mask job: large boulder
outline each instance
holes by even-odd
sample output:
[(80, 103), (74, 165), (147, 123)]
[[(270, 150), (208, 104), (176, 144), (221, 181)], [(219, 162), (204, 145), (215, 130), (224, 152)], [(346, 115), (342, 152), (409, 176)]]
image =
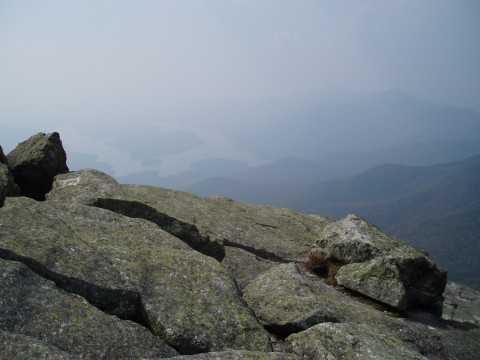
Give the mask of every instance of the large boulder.
[[(130, 359), (136, 357), (159, 357), (174, 356), (176, 352), (152, 334), (145, 328), (130, 321), (123, 321), (114, 316), (108, 315), (87, 303), (83, 298), (65, 292), (57, 288), (54, 283), (43, 278), (36, 274), (23, 264), (0, 259), (0, 328), (12, 333), (8, 336), (4, 335), (6, 343), (4, 353), (9, 347), (13, 351), (22, 338), (16, 338), (11, 334), (19, 334), (47, 342), (48, 346), (44, 344), (44, 351), (55, 352), (49, 347), (54, 347), (69, 354), (77, 355), (92, 359)], [(33, 350), (31, 345), (28, 350)], [(39, 346), (34, 346), (39, 351)]]
[(225, 268), (213, 258), (202, 255), (149, 221), (129, 218), (103, 209), (76, 204), (68, 206), (57, 202), (37, 202), (27, 198), (7, 198), (4, 208), (0, 208), (0, 256), (25, 263), (41, 275), (53, 281), (64, 290), (80, 295), (102, 311), (135, 321), (149, 328), (154, 334), (179, 351), (184, 354), (231, 349), (262, 351), (270, 351), (269, 335), (260, 325), (242, 300), (235, 284)]
[(15, 149), (7, 155), (8, 163), (9, 167), (13, 174), (15, 181), (20, 187), (23, 195), (39, 200), (44, 200), (46, 194), (51, 188), (54, 177), (58, 174), (69, 172), (66, 162), (67, 157), (62, 145), (59, 134), (56, 132), (48, 134), (40, 133), (17, 145)]
[(287, 334), (304, 330), (321, 322), (332, 321), (339, 321), (339, 314), (332, 308), (327, 293), (325, 297), (317, 296), (306, 281), (294, 263), (290, 263), (275, 266), (257, 277), (244, 288), (244, 299), (264, 326), (281, 336)]
[[(384, 293), (388, 285), (382, 282), (382, 277), (377, 277), (379, 265), (375, 265), (379, 261), (389, 264), (388, 276), (383, 278), (391, 280), (393, 275), (398, 280), (397, 269), (406, 292), (407, 305), (419, 306), (434, 313), (441, 313), (443, 299), (442, 294), (445, 288), (447, 277), (446, 271), (438, 268), (425, 252), (420, 251), (397, 239), (384, 233), (372, 224), (354, 215), (349, 215), (343, 219), (327, 225), (322, 234), (316, 241), (316, 245), (328, 254), (333, 259), (342, 264), (365, 263), (361, 266), (364, 279), (360, 281), (354, 271), (344, 271), (342, 275), (342, 282), (345, 286), (381, 301), (377, 294)], [(395, 306), (402, 309), (406, 307), (403, 299), (401, 285), (397, 284), (399, 295), (394, 303), (399, 302)], [(368, 278), (368, 285), (362, 283)], [(387, 299), (387, 304), (392, 305), (391, 301)], [(356, 270), (360, 265), (355, 265)], [(346, 279), (351, 275), (350, 280)]]

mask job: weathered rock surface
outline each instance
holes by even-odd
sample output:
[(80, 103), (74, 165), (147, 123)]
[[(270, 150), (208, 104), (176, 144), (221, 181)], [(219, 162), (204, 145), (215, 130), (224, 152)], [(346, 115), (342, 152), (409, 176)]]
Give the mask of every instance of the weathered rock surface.
[(30, 360), (32, 359), (67, 360), (81, 359), (78, 357), (70, 354), (66, 352), (62, 351), (46, 342), (35, 338), (34, 337), (22, 335), (9, 332), (0, 329), (0, 358), (4, 360)]
[[(446, 320), (423, 310), (438, 311), (446, 276), (425, 254), (392, 237), (353, 215), (337, 222), (327, 217), (301, 214), (290, 210), (244, 204), (224, 197), (203, 198), (187, 193), (145, 186), (121, 185), (107, 175), (93, 169), (58, 175), (44, 203), (23, 197), (7, 197), (0, 213), (0, 358), (91, 359), (103, 358), (156, 359), (378, 359), (382, 358), (477, 359), (480, 352), (480, 327), (468, 318), (469, 323)], [(462, 309), (476, 315), (475, 300), (463, 289), (449, 288), (444, 309), (454, 309), (451, 318), (465, 321)], [(24, 171), (34, 173), (35, 164), (29, 164)]]
[[(15, 334), (20, 334), (41, 340), (65, 352), (93, 359), (129, 359), (135, 357), (163, 357), (175, 355), (176, 351), (169, 347), (143, 327), (130, 321), (123, 321), (113, 316), (108, 315), (91, 306), (81, 297), (66, 293), (58, 289), (53, 282), (48, 281), (32, 272), (28, 267), (20, 263), (0, 259), (0, 328)], [(22, 343), (19, 338), (8, 341), (10, 348), (15, 348), (14, 344)], [(44, 346), (45, 352), (57, 353), (48, 346)], [(41, 346), (34, 346), (27, 349), (41, 351)]]
[(1, 163), (0, 164), (0, 207), (3, 206), (3, 203), (5, 199), (12, 191), (13, 185), (14, 187), (13, 177), (8, 168), (5, 164)]
[(480, 292), (461, 284), (453, 282), (447, 282), (447, 286), (444, 295), (445, 297), (442, 317), (447, 320), (452, 320), (460, 322), (471, 323), (476, 325), (480, 325)]
[(297, 355), (291, 354), (282, 353), (274, 352), (268, 353), (260, 352), (242, 351), (236, 350), (238, 351), (214, 352), (202, 354), (191, 355), (177, 356), (170, 359), (179, 360), (243, 360), (295, 360), (299, 359)]
[[(346, 264), (367, 262), (376, 258), (389, 258), (389, 263), (397, 267), (406, 291), (408, 302), (425, 308), (435, 313), (441, 313), (443, 299), (442, 294), (445, 288), (447, 276), (446, 271), (440, 269), (430, 260), (426, 254), (393, 237), (386, 235), (373, 225), (354, 215), (350, 215), (342, 219), (326, 226), (321, 237), (317, 240), (316, 245), (330, 253), (332, 257)], [(370, 286), (371, 290), (378, 293), (382, 292), (382, 281), (378, 281), (379, 289), (375, 290)], [(352, 278), (350, 283), (355, 283), (356, 279)], [(342, 282), (346, 283), (345, 277)]]
[(338, 284), (355, 291), (393, 307), (399, 310), (406, 310), (408, 301), (406, 291), (400, 274), (395, 264), (391, 263), (388, 258), (377, 258), (361, 263), (353, 263), (342, 266), (338, 271), (335, 277)]
[(297, 354), (303, 358), (312, 359), (368, 359), (372, 358), (381, 359), (426, 359), (422, 355), (410, 349), (399, 339), (390, 335), (385, 335), (377, 333), (367, 326), (362, 324), (341, 323), (330, 323), (326, 322), (315, 326), (301, 333), (291, 335), (286, 339), (287, 347), (292, 352)]
[(244, 292), (244, 299), (255, 313), (258, 319), (268, 328), (280, 335), (301, 331), (321, 322), (332, 321), (338, 321), (337, 314), (330, 309), (328, 302), (320, 297), (316, 296), (315, 292), (311, 289), (294, 263), (277, 265), (259, 276), (245, 287)]
[(46, 194), (51, 188), (54, 177), (58, 174), (69, 172), (66, 162), (66, 154), (64, 150), (58, 133), (55, 132), (50, 134), (40, 133), (21, 143), (11, 152), (7, 156), (9, 168), (13, 174), (15, 181), (20, 187), (22, 191), (22, 195), (31, 197), (37, 200), (43, 200)]
[(193, 353), (231, 349), (240, 349), (266, 351), (270, 350), (268, 333), (263, 329), (244, 304), (232, 279), (224, 267), (212, 258), (198, 253), (151, 222), (139, 219), (133, 219), (101, 209), (79, 205), (68, 207), (56, 202), (39, 202), (23, 198), (8, 198), (0, 213), (0, 256), (25, 263), (67, 291), (81, 295), (98, 308), (126, 319), (135, 320), (146, 325), (160, 338), (183, 353)]
[(258, 276), (272, 267), (278, 264), (277, 262), (269, 261), (242, 249), (234, 247), (226, 247), (225, 248), (226, 255), (221, 264), (224, 265), (236, 280), (237, 284), (242, 291), (247, 284)]
[[(348, 324), (338, 329), (347, 329), (358, 325), (367, 326), (370, 330), (367, 339), (362, 340), (365, 347), (374, 338), (378, 341), (377, 348), (373, 348), (369, 358), (382, 358), (386, 346), (391, 346), (391, 353), (398, 354), (399, 344), (418, 357), (423, 356), (434, 359), (463, 358), (475, 358), (475, 354), (480, 348), (478, 341), (478, 328), (469, 332), (445, 325), (433, 315), (426, 315), (418, 321), (400, 318), (394, 313), (390, 313), (387, 309), (377, 308), (368, 303), (363, 303), (326, 285), (321, 279), (300, 269), (293, 263), (275, 266), (249, 283), (244, 290), (244, 298), (266, 328), (281, 338), (286, 338), (285, 351), (304, 355), (308, 354), (319, 346), (319, 338), (310, 335), (309, 329), (324, 323)], [(293, 348), (290, 341), (296, 332), (296, 344)], [(344, 341), (349, 341), (346, 332), (337, 330), (345, 335)], [(325, 358), (335, 358), (325, 353)], [(309, 358), (316, 359), (318, 354)], [(352, 358), (340, 356), (336, 358)], [(339, 339), (343, 336), (338, 334)]]
[(123, 202), (127, 214), (132, 201), (145, 204), (159, 213), (196, 227), (201, 238), (228, 246), (241, 248), (265, 259), (276, 261), (301, 261), (323, 230), (326, 225), (333, 222), (331, 218), (315, 215), (307, 215), (284, 209), (240, 203), (224, 197), (204, 198), (189, 193), (147, 186), (131, 185), (120, 185), (113, 178), (94, 170), (87, 169), (73, 173), (58, 175), (54, 183), (52, 190), (48, 195), (48, 200), (76, 202), (91, 205), (100, 203), (102, 208), (109, 208), (109, 202), (104, 200), (99, 202), (98, 199), (116, 199), (114, 211), (118, 211), (119, 201)]

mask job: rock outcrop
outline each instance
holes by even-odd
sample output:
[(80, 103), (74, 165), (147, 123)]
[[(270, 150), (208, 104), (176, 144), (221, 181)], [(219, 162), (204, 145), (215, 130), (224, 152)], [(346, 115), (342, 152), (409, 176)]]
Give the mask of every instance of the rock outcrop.
[[(290, 210), (244, 204), (224, 197), (204, 198), (188, 193), (146, 186), (120, 184), (108, 175), (89, 169), (68, 173), (65, 166), (45, 174), (33, 159), (42, 151), (27, 150), (23, 159), (25, 184), (44, 176), (43, 188), (22, 192), (29, 197), (11, 197), (12, 193), (4, 192), (6, 198), (0, 210), (0, 358), (5, 359), (266, 359), (397, 359), (475, 359), (480, 351), (480, 334), (474, 302), (469, 302), (471, 317), (467, 319), (458, 309), (467, 309), (465, 288), (449, 286), (444, 307), (446, 321), (437, 315), (447, 275), (423, 253), (383, 233), (371, 224), (353, 215), (339, 221), (324, 216), (300, 214)], [(34, 149), (40, 144), (50, 136), (36, 136), (29, 141)], [(59, 151), (51, 157), (64, 159)]]
[(23, 195), (29, 197), (39, 200), (44, 200), (46, 193), (50, 190), (54, 178), (57, 174), (69, 172), (66, 162), (67, 157), (62, 145), (59, 134), (55, 132), (50, 134), (40, 133), (21, 143), (11, 152), (7, 155), (8, 165), (14, 177), (15, 181), (20, 187)]

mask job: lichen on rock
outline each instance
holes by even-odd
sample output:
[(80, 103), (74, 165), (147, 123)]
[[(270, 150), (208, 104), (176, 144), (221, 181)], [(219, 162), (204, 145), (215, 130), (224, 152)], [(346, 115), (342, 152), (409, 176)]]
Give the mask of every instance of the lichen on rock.
[[(447, 275), (445, 271), (438, 268), (426, 254), (393, 237), (386, 234), (372, 224), (354, 215), (350, 215), (334, 223), (327, 225), (315, 244), (329, 253), (331, 257), (345, 264), (353, 264), (364, 263), (364, 265), (345, 265), (350, 267), (342, 271), (341, 280), (343, 284), (350, 284), (357, 291), (370, 288), (369, 293), (379, 301), (382, 296), (376, 295), (386, 292), (381, 288), (386, 288), (391, 285), (392, 277), (396, 277), (397, 301), (387, 300), (387, 304), (403, 309), (410, 305), (416, 305), (435, 313), (441, 313), (442, 304)], [(372, 277), (365, 276), (361, 279), (352, 271), (346, 271), (353, 266), (356, 271), (362, 268), (362, 274), (367, 273), (368, 268)], [(385, 276), (376, 277), (377, 270), (385, 268)], [(382, 283), (382, 278), (389, 279), (390, 285)], [(406, 301), (401, 294), (403, 291), (401, 281), (406, 293)], [(388, 266), (384, 268), (383, 263)]]
[(367, 262), (347, 264), (341, 267), (338, 271), (335, 277), (337, 283), (351, 290), (355, 291), (400, 310), (406, 310), (408, 303), (407, 295), (400, 273), (395, 265), (390, 262), (388, 258), (376, 258)]

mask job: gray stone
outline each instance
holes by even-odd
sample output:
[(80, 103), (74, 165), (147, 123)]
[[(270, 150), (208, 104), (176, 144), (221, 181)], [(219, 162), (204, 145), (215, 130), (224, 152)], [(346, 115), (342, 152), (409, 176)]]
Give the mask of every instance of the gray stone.
[(18, 191), (14, 182), (13, 177), (10, 171), (6, 165), (0, 162), (0, 207), (3, 206), (3, 203), (6, 197), (16, 195)]
[(278, 263), (264, 259), (249, 252), (235, 247), (226, 246), (225, 251), (226, 255), (221, 264), (224, 265), (236, 280), (237, 284), (242, 291), (248, 283), (261, 274), (269, 269), (273, 266), (278, 265)]
[(269, 353), (261, 352), (243, 351), (235, 350), (237, 351), (214, 352), (201, 354), (191, 355), (185, 355), (177, 356), (170, 359), (178, 360), (244, 360), (301, 360), (297, 355), (291, 354), (272, 352)]
[(333, 323), (322, 323), (300, 333), (291, 335), (286, 339), (287, 349), (305, 359), (393, 359), (427, 359), (420, 354), (410, 349), (399, 339), (390, 335), (385, 335), (377, 333), (367, 326), (362, 324), (355, 324), (345, 323), (341, 324)]
[(339, 321), (342, 316), (331, 305), (335, 306), (328, 294), (324, 297), (317, 296), (316, 292), (310, 287), (294, 263), (288, 263), (273, 267), (250, 282), (244, 289), (244, 299), (264, 326), (281, 335), (304, 330), (318, 323), (328, 321)]
[(190, 193), (148, 186), (132, 185), (120, 185), (106, 175), (94, 170), (83, 170), (78, 172), (58, 175), (48, 196), (51, 201), (76, 202), (92, 205), (99, 199), (113, 199), (125, 201), (125, 206), (132, 201), (141, 202), (160, 213), (188, 224), (194, 225), (203, 239), (241, 248), (267, 260), (280, 261), (301, 261), (306, 255), (327, 224), (332, 223), (332, 219), (317, 215), (307, 215), (289, 210), (265, 206), (257, 206), (234, 201), (225, 197), (203, 198)]
[[(396, 348), (399, 344), (416, 355), (420, 354), (428, 358), (437, 359), (459, 358), (464, 359), (476, 359), (480, 346), (478, 339), (480, 332), (479, 327), (466, 332), (462, 327), (448, 326), (435, 315), (424, 312), (418, 314), (410, 314), (405, 318), (399, 318), (397, 312), (390, 311), (384, 307), (372, 306), (371, 302), (365, 302), (361, 299), (356, 299), (329, 286), (319, 277), (304, 270), (294, 264), (281, 264), (273, 267), (249, 283), (245, 288), (244, 297), (246, 301), (266, 328), (279, 338), (287, 338), (296, 332), (300, 335), (319, 324), (327, 323), (346, 324), (343, 329), (358, 325), (367, 327), (369, 341), (376, 338), (379, 353), (372, 353), (372, 358), (382, 358), (384, 345), (389, 343)], [(295, 352), (300, 355), (318, 347), (318, 339), (314, 336), (306, 336), (304, 340), (297, 344)], [(277, 346), (276, 349), (288, 352), (292, 351), (287, 342), (284, 346)], [(348, 342), (349, 335), (345, 334), (344, 341)]]
[(452, 320), (460, 322), (471, 323), (476, 325), (480, 325), (480, 292), (464, 285), (453, 282), (447, 282), (447, 286), (444, 295), (445, 299), (444, 301), (442, 317), (447, 320)]
[(133, 219), (102, 209), (80, 205), (66, 206), (58, 202), (38, 202), (23, 197), (8, 199), (0, 211), (0, 256), (24, 262), (66, 290), (81, 295), (98, 308), (121, 317), (146, 323), (157, 336), (183, 353), (192, 353), (230, 349), (270, 351), (269, 336), (245, 305), (226, 269), (214, 259), (196, 252), (180, 240), (167, 233), (151, 222), (141, 219)]
[(9, 167), (14, 177), (15, 181), (20, 187), (22, 191), (22, 195), (31, 197), (37, 200), (44, 200), (46, 194), (51, 188), (54, 177), (58, 174), (69, 172), (66, 162), (66, 154), (64, 150), (58, 133), (54, 132), (49, 134), (40, 133), (21, 143), (11, 152), (7, 156)]
[(434, 313), (440, 314), (442, 310), (443, 292), (445, 288), (447, 276), (446, 271), (440, 269), (428, 258), (427, 254), (414, 248), (399, 240), (380, 231), (377, 227), (354, 215), (349, 215), (343, 219), (326, 226), (322, 234), (316, 241), (316, 245), (324, 250), (337, 260), (346, 264), (366, 262), (379, 257), (388, 257), (390, 263), (395, 264), (399, 272), (407, 294), (408, 302), (422, 307)]
[[(34, 273), (26, 266), (20, 263), (0, 259), (0, 328), (10, 332), (32, 337), (47, 343), (63, 352), (92, 359), (130, 359), (134, 357), (163, 357), (175, 355), (176, 351), (169, 347), (143, 327), (130, 321), (123, 321), (113, 316), (105, 314), (89, 304), (81, 297), (66, 293), (58, 289), (53, 282), (48, 281)], [(5, 351), (20, 346), (23, 341), (10, 336), (5, 347)], [(37, 342), (33, 342), (26, 350), (41, 352), (42, 348)], [(53, 352), (49, 347), (45, 347), (45, 352)]]
[(33, 337), (9, 332), (0, 329), (0, 358), (3, 360), (29, 360), (33, 359), (44, 360), (74, 360), (81, 358), (73, 355), (72, 355), (53, 346), (42, 340), (39, 340)]
[(336, 280), (340, 285), (391, 306), (399, 310), (406, 310), (408, 301), (406, 291), (400, 274), (395, 264), (393, 264), (386, 258), (377, 258), (361, 263), (356, 263), (348, 264), (340, 268), (335, 277)]

